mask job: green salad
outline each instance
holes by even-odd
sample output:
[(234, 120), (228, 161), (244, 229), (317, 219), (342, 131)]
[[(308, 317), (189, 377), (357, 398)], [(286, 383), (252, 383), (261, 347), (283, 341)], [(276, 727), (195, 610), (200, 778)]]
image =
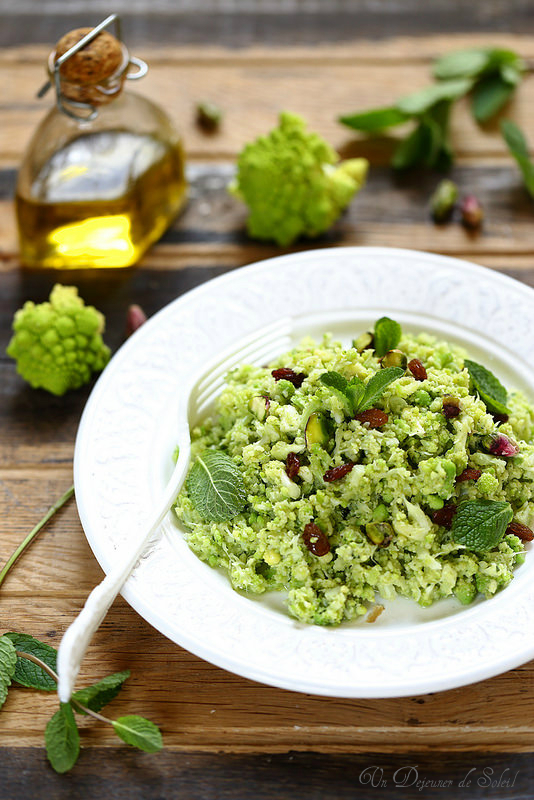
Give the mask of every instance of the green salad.
[(479, 594), (490, 597), (513, 580), (514, 567), (525, 559), (525, 543), (534, 537), (534, 408), (519, 391), (508, 391), (486, 366), (473, 362), (462, 349), (425, 333), (410, 335), (385, 316), (347, 348), (327, 334), (319, 344), (308, 338), (267, 366), (243, 365), (230, 373), (213, 415), (192, 431), (192, 467), (174, 508), (192, 550), (210, 566), (226, 569), (233, 589), (255, 594), (274, 590), (286, 593), (289, 614), (306, 623), (332, 625), (364, 615), (374, 605), (402, 595), (426, 606), (451, 595), (469, 605)]

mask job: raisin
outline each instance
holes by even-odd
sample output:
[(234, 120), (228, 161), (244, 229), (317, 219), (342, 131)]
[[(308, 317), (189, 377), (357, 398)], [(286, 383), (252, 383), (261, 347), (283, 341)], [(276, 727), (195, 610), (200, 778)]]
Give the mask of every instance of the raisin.
[(493, 413), (492, 415), (495, 422), (498, 423), (504, 423), (508, 422), (509, 418), (510, 417), (506, 414)]
[(345, 476), (352, 470), (354, 466), (354, 462), (349, 462), (333, 468), (327, 471), (323, 476), (323, 480), (327, 482), (331, 482), (339, 479)]
[(456, 481), (457, 483), (466, 481), (471, 480), (477, 481), (481, 477), (482, 473), (480, 470), (473, 468), (467, 467), (461, 474), (457, 476)]
[(514, 535), (518, 537), (521, 541), (532, 541), (534, 538), (534, 532), (527, 526), (521, 523), (513, 521), (508, 526), (506, 530), (506, 535)]
[(362, 424), (368, 423), (367, 424), (369, 428), (380, 428), (388, 422), (388, 414), (379, 409), (371, 408), (355, 415), (354, 419), (359, 421)]
[(452, 396), (446, 396), (443, 398), (442, 407), (443, 413), (446, 418), (449, 419), (457, 417), (460, 413), (460, 409), (459, 400)]
[(289, 368), (280, 368), (278, 369), (272, 370), (272, 375), (276, 381), (282, 380), (286, 380), (292, 383), (296, 388), (300, 388), (304, 380), (307, 376), (303, 373), (296, 373), (293, 369)]
[(427, 379), (427, 372), (422, 362), (419, 359), (415, 358), (408, 363), (408, 368), (416, 380), (422, 381)]
[(432, 519), (434, 523), (447, 529), (451, 528), (453, 520), (457, 510), (457, 506), (453, 504), (449, 504), (440, 509), (433, 512)]
[(325, 556), (330, 550), (330, 544), (326, 536), (320, 528), (314, 523), (307, 523), (302, 534), (303, 539), (306, 546), (311, 553), (317, 556)]
[(285, 469), (288, 476), (291, 479), (295, 478), (298, 474), (301, 466), (299, 457), (295, 452), (290, 452), (287, 456), (286, 461), (286, 465)]

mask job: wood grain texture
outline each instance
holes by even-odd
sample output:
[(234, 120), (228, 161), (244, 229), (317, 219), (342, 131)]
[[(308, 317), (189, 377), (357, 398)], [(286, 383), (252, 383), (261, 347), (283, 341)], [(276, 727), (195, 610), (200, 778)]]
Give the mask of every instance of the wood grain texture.
[[(486, 265), (534, 286), (533, 206), (494, 126), (479, 131), (462, 103), (455, 114), (453, 132), (460, 158), (453, 175), (463, 193), (477, 192), (487, 213), (482, 233), (470, 236), (456, 222), (437, 228), (428, 217), (428, 199), (439, 175), (394, 176), (386, 165), (393, 143), (386, 138), (365, 141), (335, 123), (337, 114), (387, 102), (428, 82), (430, 59), (446, 50), (489, 42), (515, 47), (528, 59), (534, 58), (534, 33), (528, 2), (478, 3), (438, 0), (421, 15), (421, 3), (399, 0), (385, 16), (365, 12), (366, 2), (343, 3), (339, 15), (311, 13), (305, 5), (282, 18), (268, 9), (258, 13), (169, 14), (161, 0), (150, 18), (133, 9), (125, 30), (152, 68), (139, 90), (165, 105), (183, 130), (190, 160), (191, 199), (188, 208), (137, 269), (101, 273), (19, 270), (12, 202), (16, 164), (46, 105), (34, 99), (48, 47), (59, 31), (87, 19), (74, 5), (69, 15), (48, 0), (41, 7), (51, 12), (29, 26), (31, 0), (25, 0), (0, 28), (0, 41), (11, 45), (0, 53), (0, 502), (0, 564), (72, 480), (72, 456), (77, 426), (91, 386), (59, 398), (26, 387), (5, 355), (13, 313), (26, 299), (45, 300), (54, 281), (75, 282), (85, 300), (106, 313), (108, 342), (114, 351), (124, 339), (125, 310), (131, 302), (141, 303), (149, 314), (206, 280), (247, 263), (286, 252), (267, 243), (252, 242), (245, 231), (246, 210), (226, 193), (235, 157), (245, 141), (271, 128), (281, 107), (300, 112), (346, 156), (369, 155), (373, 164), (368, 185), (330, 232), (314, 242), (300, 242), (291, 250), (349, 245), (407, 246), (463, 257)], [(433, 775), (456, 779), (471, 762), (500, 769), (515, 763), (521, 774), (514, 797), (527, 797), (533, 767), (520, 754), (534, 748), (534, 662), (473, 686), (426, 696), (386, 700), (343, 700), (304, 695), (255, 684), (211, 665), (164, 639), (119, 598), (95, 638), (83, 666), (81, 681), (89, 683), (110, 672), (130, 667), (133, 675), (109, 710), (112, 714), (142, 713), (161, 725), (169, 751), (155, 758), (113, 747), (118, 742), (110, 730), (91, 720), (82, 720), (84, 752), (75, 773), (62, 782), (47, 768), (41, 747), (44, 727), (56, 704), (55, 698), (20, 689), (11, 691), (0, 724), (0, 796), (8, 798), (27, 793), (28, 781), (45, 781), (49, 798), (67, 796), (172, 797), (178, 784), (183, 798), (328, 797), (327, 783), (335, 775), (335, 798), (353, 797), (359, 773), (373, 758), (391, 769), (415, 758)], [(90, 551), (71, 502), (41, 534), (0, 589), (0, 628), (29, 632), (55, 645), (102, 573)], [(203, 96), (220, 102), (227, 112), (221, 134), (210, 138), (200, 133), (193, 124), (193, 104)], [(528, 130), (534, 127), (534, 77), (507, 111)], [(465, 797), (485, 796), (481, 787), (471, 787)], [(291, 755), (255, 756), (227, 754), (278, 753)], [(495, 753), (485, 762), (479, 751)]]
[[(295, 800), (352, 800), (356, 797), (379, 797), (383, 800), (413, 799), (438, 796), (442, 800), (484, 800), (500, 796), (512, 800), (530, 800), (534, 769), (530, 754), (449, 754), (445, 760), (442, 755), (414, 752), (409, 755), (391, 755), (386, 758), (380, 752), (361, 755), (326, 755), (318, 753), (293, 753), (267, 756), (164, 752), (151, 756), (130, 750), (92, 748), (82, 754), (74, 772), (67, 777), (55, 775), (48, 765), (43, 752), (36, 748), (3, 749), (0, 772), (4, 800), (15, 800), (26, 795), (29, 786), (46, 785), (48, 800), (70, 800), (74, 797), (93, 798), (111, 797), (115, 800), (145, 800), (149, 797), (183, 800), (270, 800), (274, 797)], [(500, 791), (487, 786), (492, 780), (500, 783)], [(375, 786), (368, 783), (372, 774)]]

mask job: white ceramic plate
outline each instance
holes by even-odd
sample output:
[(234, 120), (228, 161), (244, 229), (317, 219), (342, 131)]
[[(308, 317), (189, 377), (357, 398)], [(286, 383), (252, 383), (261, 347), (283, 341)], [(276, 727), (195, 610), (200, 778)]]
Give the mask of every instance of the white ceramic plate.
[[(83, 414), (76, 443), (75, 478), (77, 504), (86, 536), (102, 568), (107, 573), (128, 543), (140, 535), (149, 512), (171, 472), (176, 410), (182, 388), (192, 373), (219, 350), (280, 316), (324, 312), (309, 332), (318, 334), (329, 328), (346, 342), (385, 313), (400, 321), (406, 330), (427, 330), (464, 345), (474, 358), (494, 370), (509, 387), (521, 388), (534, 399), (534, 371), (531, 365), (534, 342), (534, 291), (513, 280), (473, 264), (421, 252), (380, 248), (338, 248), (304, 252), (265, 261), (214, 279), (170, 303), (126, 342), (100, 377)], [(354, 623), (330, 629), (300, 624), (286, 615), (280, 597), (274, 594), (258, 599), (232, 591), (225, 575), (205, 565), (189, 550), (176, 523), (168, 519), (163, 534), (142, 559), (124, 588), (123, 597), (152, 625), (176, 643), (220, 667), (261, 682), (298, 691), (342, 697), (385, 697), (418, 694), (468, 684), (514, 667), (534, 657), (534, 553), (530, 553), (511, 584), (494, 598), (463, 608), (454, 601), (441, 602), (426, 610), (407, 600), (394, 601), (374, 624)]]

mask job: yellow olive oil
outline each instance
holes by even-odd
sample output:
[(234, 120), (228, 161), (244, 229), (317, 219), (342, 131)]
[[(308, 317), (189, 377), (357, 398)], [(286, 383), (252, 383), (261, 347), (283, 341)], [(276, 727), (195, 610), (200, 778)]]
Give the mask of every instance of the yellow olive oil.
[(27, 195), (17, 192), (16, 205), (22, 262), (29, 267), (74, 268), (107, 268), (128, 267), (137, 262), (149, 246), (159, 238), (182, 207), (186, 196), (186, 183), (184, 175), (184, 156), (180, 144), (165, 142), (153, 136), (118, 130), (108, 130), (78, 137), (53, 154), (38, 172)]

